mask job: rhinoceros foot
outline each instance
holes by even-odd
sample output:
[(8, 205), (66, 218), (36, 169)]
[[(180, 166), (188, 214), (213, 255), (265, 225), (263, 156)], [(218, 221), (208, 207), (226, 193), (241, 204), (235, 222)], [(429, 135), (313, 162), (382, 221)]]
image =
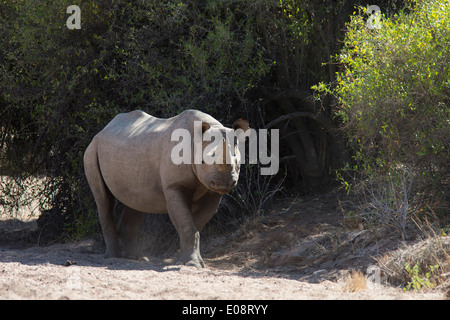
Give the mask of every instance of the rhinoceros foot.
[(177, 259), (177, 264), (182, 264), (188, 266), (193, 266), (199, 269), (204, 268), (205, 266), (204, 262), (201, 256), (193, 254), (191, 255), (185, 254), (187, 255), (180, 254), (178, 258)]
[(193, 242), (183, 246), (183, 242), (177, 261), (181, 264), (184, 264), (188, 266), (194, 266), (200, 269), (205, 267), (205, 264), (201, 256), (200, 251), (200, 244), (199, 246), (200, 235), (198, 231), (193, 235)]

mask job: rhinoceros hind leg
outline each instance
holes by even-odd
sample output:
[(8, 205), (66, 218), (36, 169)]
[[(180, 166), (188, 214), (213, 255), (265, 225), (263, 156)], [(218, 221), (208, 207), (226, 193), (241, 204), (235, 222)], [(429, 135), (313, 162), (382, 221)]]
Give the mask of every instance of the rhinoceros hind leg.
[(122, 257), (120, 249), (118, 233), (115, 224), (112, 212), (113, 210), (114, 199), (112, 199), (111, 204), (107, 204), (110, 209), (99, 209), (99, 218), (106, 244), (106, 249), (105, 258), (114, 257), (118, 258)]
[(120, 241), (123, 247), (124, 251), (123, 257), (127, 258), (139, 260), (146, 260), (144, 256), (138, 243), (138, 234), (144, 217), (144, 213), (130, 208), (126, 206), (124, 206), (122, 217), (118, 228)]
[(103, 179), (99, 166), (95, 142), (92, 142), (86, 150), (84, 157), (84, 164), (86, 176), (94, 197), (98, 210), (100, 223), (106, 244), (106, 252), (105, 257), (120, 257), (119, 239), (113, 215), (114, 197), (107, 187)]

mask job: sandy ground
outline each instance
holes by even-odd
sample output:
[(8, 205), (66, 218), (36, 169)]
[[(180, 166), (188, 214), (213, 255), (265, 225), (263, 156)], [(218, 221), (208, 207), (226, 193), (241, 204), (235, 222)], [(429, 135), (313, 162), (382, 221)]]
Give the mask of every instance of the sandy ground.
[(47, 247), (32, 247), (24, 250), (0, 248), (0, 299), (7, 299), (257, 299), (414, 299), (443, 299), (442, 294), (438, 292), (430, 293), (406, 293), (400, 290), (370, 283), (366, 289), (356, 292), (346, 292), (344, 282), (323, 281), (319, 282), (303, 281), (294, 274), (287, 276), (268, 272), (267, 274), (221, 270), (209, 267), (199, 270), (195, 268), (172, 264), (159, 260), (150, 260), (150, 262), (140, 262), (123, 259), (105, 259), (102, 254), (96, 253), (96, 245), (91, 240), (74, 244), (59, 244)]
[[(311, 198), (298, 203), (282, 202), (270, 213), (264, 217), (244, 223), (234, 232), (218, 236), (202, 238), (202, 255), (207, 266), (203, 269), (178, 265), (169, 259), (149, 258), (150, 262), (103, 257), (104, 248), (98, 241), (86, 240), (81, 242), (38, 246), (28, 240), (29, 232), (36, 228), (36, 221), (28, 218), (11, 220), (2, 216), (0, 220), (0, 299), (215, 299), (269, 300), (288, 299), (445, 299), (445, 292), (441, 290), (415, 293), (383, 285), (367, 272), (374, 263), (374, 256), (396, 248), (396, 241), (385, 234), (381, 234), (376, 237), (364, 230), (350, 230), (343, 228), (335, 199)], [(362, 279), (351, 280), (351, 270), (362, 271)]]

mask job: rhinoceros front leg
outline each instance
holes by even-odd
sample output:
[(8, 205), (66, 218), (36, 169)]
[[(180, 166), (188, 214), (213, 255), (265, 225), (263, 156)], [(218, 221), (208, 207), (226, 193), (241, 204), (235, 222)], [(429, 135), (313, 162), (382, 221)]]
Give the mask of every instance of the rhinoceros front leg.
[(222, 195), (217, 193), (207, 192), (202, 198), (197, 201), (193, 207), (193, 220), (196, 227), (200, 232), (206, 224), (213, 216), (217, 210), (221, 200)]
[(184, 189), (174, 189), (166, 190), (165, 194), (168, 211), (169, 216), (179, 235), (180, 239), (180, 251), (178, 260), (184, 264), (201, 268), (205, 266), (202, 258), (200, 254), (200, 234), (196, 227), (195, 227), (190, 208), (190, 196)]

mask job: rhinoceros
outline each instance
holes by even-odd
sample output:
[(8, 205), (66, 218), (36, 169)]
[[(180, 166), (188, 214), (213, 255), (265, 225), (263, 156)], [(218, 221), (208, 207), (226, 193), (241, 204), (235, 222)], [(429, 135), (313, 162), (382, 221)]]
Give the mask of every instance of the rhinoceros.
[[(137, 236), (145, 213), (167, 213), (176, 229), (180, 239), (179, 262), (200, 268), (205, 266), (200, 253), (200, 232), (216, 211), (223, 195), (231, 191), (237, 184), (240, 166), (240, 158), (239, 147), (231, 147), (226, 135), (236, 129), (245, 131), (249, 128), (246, 120), (238, 119), (231, 128), (227, 128), (211, 116), (198, 110), (187, 110), (174, 117), (165, 119), (154, 117), (142, 111), (135, 111), (119, 114), (97, 134), (87, 148), (84, 155), (84, 165), (86, 177), (93, 194), (97, 206), (100, 223), (106, 244), (106, 257), (123, 257), (136, 259), (145, 258), (138, 245)], [(201, 124), (200, 136), (209, 133), (223, 137), (223, 147), (217, 156), (230, 161), (218, 161), (209, 164), (202, 161), (194, 161), (195, 152), (190, 152), (191, 161), (173, 161), (173, 150), (180, 142), (171, 138), (176, 129), (182, 129), (195, 137), (195, 123)], [(113, 210), (115, 198), (123, 204), (124, 208), (120, 222), (117, 229), (113, 216)], [(208, 147), (208, 143), (202, 140), (200, 146), (202, 150)], [(195, 148), (191, 140), (189, 147)], [(234, 138), (231, 144), (238, 143)]]

